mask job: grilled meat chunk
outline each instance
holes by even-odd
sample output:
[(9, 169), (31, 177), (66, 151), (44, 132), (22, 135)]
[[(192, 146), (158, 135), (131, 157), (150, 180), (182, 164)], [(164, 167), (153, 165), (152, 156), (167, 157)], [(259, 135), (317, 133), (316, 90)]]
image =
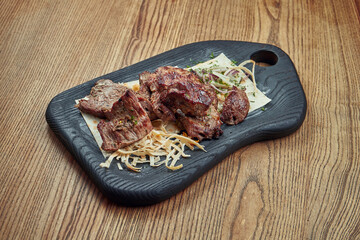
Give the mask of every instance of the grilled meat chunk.
[(158, 92), (154, 92), (151, 96), (151, 103), (153, 107), (153, 110), (158, 117), (164, 121), (175, 121), (176, 119), (174, 114), (172, 110), (167, 107), (166, 105), (161, 102), (161, 94)]
[(137, 97), (141, 105), (144, 109), (148, 115), (151, 121), (152, 120), (158, 119), (158, 117), (155, 113), (153, 109), (153, 107), (150, 101), (144, 96), (138, 93), (137, 92)]
[(195, 74), (184, 69), (168, 66), (160, 67), (153, 73), (146, 71), (139, 75), (140, 83), (140, 92), (143, 96), (147, 96), (151, 103), (154, 113), (161, 119), (165, 121), (170, 120), (179, 120), (184, 127), (190, 137), (195, 137), (200, 140), (205, 139), (217, 138), (222, 134), (220, 116), (217, 110), (217, 97), (214, 89), (207, 85), (203, 84)]
[(103, 79), (96, 82), (94, 87), (91, 90), (90, 95), (86, 96), (85, 98), (80, 100), (76, 106), (82, 111), (93, 115), (97, 117), (104, 118), (105, 116), (104, 111), (110, 111), (114, 103), (126, 92), (127, 88), (121, 84), (115, 83), (107, 79)]
[(216, 95), (209, 92), (207, 87), (203, 84), (200, 81), (196, 75), (186, 70), (179, 68), (168, 66), (164, 67), (160, 67), (153, 73), (151, 73), (146, 71), (139, 75), (140, 87), (140, 91), (144, 96), (147, 95), (153, 106), (154, 111), (158, 117), (164, 120), (175, 120), (173, 115), (169, 112), (175, 112), (179, 108), (184, 114), (192, 116), (204, 116), (212, 102), (216, 99)]
[(250, 107), (249, 101), (245, 91), (234, 86), (233, 87), (229, 94), (226, 98), (224, 103), (221, 115), (221, 121), (229, 125), (235, 125), (243, 121), (247, 115)]
[(158, 81), (158, 77), (156, 73), (151, 73), (147, 71), (145, 71), (139, 75), (139, 79), (140, 87), (139, 94), (140, 94), (145, 98), (146, 98), (151, 105), (153, 113), (159, 118), (163, 120), (164, 121), (175, 121), (176, 119), (174, 113), (167, 107), (161, 102)]
[(188, 135), (192, 138), (196, 138), (201, 141), (201, 140), (205, 139), (218, 138), (223, 132), (221, 129), (222, 122), (220, 120), (220, 115), (215, 106), (211, 105), (207, 111), (207, 115), (203, 116), (199, 116), (195, 117), (187, 116), (179, 110), (177, 112), (177, 116), (180, 122), (185, 129)]
[(155, 73), (151, 73), (147, 71), (145, 71), (140, 74), (139, 75), (139, 80), (140, 88), (139, 92), (143, 95), (148, 97), (149, 98), (150, 98), (152, 93), (158, 90), (158, 85), (157, 76)]
[(140, 140), (148, 134), (152, 129), (152, 124), (146, 112), (139, 102), (135, 94), (132, 90), (128, 89), (119, 99), (118, 101), (114, 103), (110, 111), (106, 110), (103, 114), (111, 121), (101, 120), (97, 127), (103, 140), (102, 149), (108, 151), (114, 151), (120, 148), (122, 148)]
[(194, 116), (205, 116), (209, 107), (214, 100), (212, 94), (209, 93), (196, 75), (186, 70), (179, 68), (168, 66), (164, 67), (159, 67), (156, 71), (158, 78), (158, 89), (161, 95), (160, 97), (160, 101), (174, 112), (176, 112), (179, 108), (185, 115)]

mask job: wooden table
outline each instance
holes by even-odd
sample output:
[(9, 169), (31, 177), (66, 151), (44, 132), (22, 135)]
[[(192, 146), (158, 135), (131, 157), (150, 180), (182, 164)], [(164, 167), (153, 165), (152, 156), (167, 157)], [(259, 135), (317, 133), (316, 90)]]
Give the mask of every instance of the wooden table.
[[(360, 69), (360, 0), (292, 1), (238, 1), (234, 0), (212, 1), (139, 1), (81, 1), (77, 0), (51, 1), (18, 1), (3, 0), (0, 4), (0, 91), (0, 130), (1, 167), (0, 174), (0, 239), (45, 239), (54, 238), (79, 239), (83, 238), (102, 239), (360, 239)], [(50, 129), (45, 120), (45, 110), (50, 100), (58, 93), (97, 77), (182, 45), (203, 40), (234, 40), (258, 42), (276, 45), (289, 54), (296, 67), (308, 101), (307, 117), (300, 129), (288, 137), (253, 144), (243, 148), (224, 160), (185, 190), (165, 201), (148, 207), (131, 208), (115, 205), (103, 196)]]

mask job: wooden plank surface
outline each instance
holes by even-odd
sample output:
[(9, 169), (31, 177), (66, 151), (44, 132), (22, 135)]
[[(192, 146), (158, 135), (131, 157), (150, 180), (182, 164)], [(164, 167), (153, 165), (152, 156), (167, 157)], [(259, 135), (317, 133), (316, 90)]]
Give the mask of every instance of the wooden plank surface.
[[(0, 239), (80, 239), (84, 238), (109, 239), (360, 239), (360, 152), (360, 78), (360, 7), (358, 0), (294, 1), (276, 1), (272, 0), (238, 1), (234, 0), (168, 1), (108, 1), (90, 0), (86, 2), (77, 0), (51, 1), (18, 1), (2, 0), (0, 4), (0, 149), (1, 157), (0, 184)], [(182, 45), (203, 40), (237, 40), (274, 44), (289, 54), (296, 67), (308, 101), (307, 117), (301, 128), (290, 136), (275, 140), (256, 143), (241, 149), (223, 161), (188, 188), (168, 200), (152, 206), (137, 208), (118, 206), (110, 202), (100, 193), (49, 128), (45, 120), (45, 111), (48, 103), (58, 93), (96, 77), (113, 71)]]

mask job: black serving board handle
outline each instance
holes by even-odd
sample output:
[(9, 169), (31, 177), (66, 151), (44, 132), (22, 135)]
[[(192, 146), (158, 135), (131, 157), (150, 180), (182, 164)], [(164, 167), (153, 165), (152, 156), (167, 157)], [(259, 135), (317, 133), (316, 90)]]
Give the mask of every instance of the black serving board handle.
[[(305, 96), (295, 68), (289, 56), (279, 48), (272, 45), (237, 41), (206, 41), (185, 45), (155, 56), (143, 61), (97, 78), (63, 92), (52, 99), (48, 106), (46, 113), (46, 119), (50, 127), (101, 191), (110, 199), (118, 204), (133, 206), (149, 205), (165, 200), (188, 186), (214, 166), (236, 150), (249, 144), (262, 140), (278, 138), (291, 134), (300, 127), (305, 117), (307, 104)], [(105, 160), (78, 109), (74, 107), (75, 100), (88, 95), (92, 87), (97, 80), (104, 78), (110, 79), (116, 82), (126, 82), (138, 79), (138, 74), (144, 71), (154, 71), (157, 67), (168, 65), (184, 67), (198, 61), (207, 61), (212, 54), (216, 56), (223, 52), (228, 58), (241, 62), (251, 58), (268, 66), (256, 66), (255, 73), (258, 88), (273, 100), (265, 106), (265, 111), (259, 110), (252, 111), (241, 124), (234, 126), (222, 126), (224, 133), (219, 139), (207, 140), (202, 142), (206, 149), (206, 153), (200, 150), (190, 151), (191, 158), (181, 159), (182, 169), (175, 171), (168, 170), (163, 166), (155, 168), (146, 165), (142, 166), (141, 174), (126, 170), (119, 171), (114, 162), (109, 169), (102, 168), (98, 165)]]

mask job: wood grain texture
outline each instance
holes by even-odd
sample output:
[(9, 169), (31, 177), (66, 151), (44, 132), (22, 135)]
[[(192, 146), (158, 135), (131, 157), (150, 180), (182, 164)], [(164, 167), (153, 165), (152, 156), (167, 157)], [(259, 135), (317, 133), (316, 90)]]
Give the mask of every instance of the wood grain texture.
[[(360, 34), (359, 0), (297, 1), (278, 1), (266, 0), (244, 1), (227, 0), (221, 1), (139, 1), (86, 1), (20, 1), (0, 1), (0, 150), (2, 167), (0, 171), (0, 239), (78, 239), (82, 238), (153, 239), (360, 239), (360, 177), (360, 120), (359, 78)], [(47, 104), (58, 93), (94, 78), (182, 45), (198, 41), (218, 39), (260, 42), (274, 44), (287, 52), (295, 64), (309, 103), (305, 122), (299, 130), (290, 136), (275, 140), (256, 143), (241, 149), (227, 158), (185, 190), (166, 201), (149, 207), (133, 208), (118, 206), (108, 201), (95, 187), (83, 171), (48, 127), (44, 117)]]

